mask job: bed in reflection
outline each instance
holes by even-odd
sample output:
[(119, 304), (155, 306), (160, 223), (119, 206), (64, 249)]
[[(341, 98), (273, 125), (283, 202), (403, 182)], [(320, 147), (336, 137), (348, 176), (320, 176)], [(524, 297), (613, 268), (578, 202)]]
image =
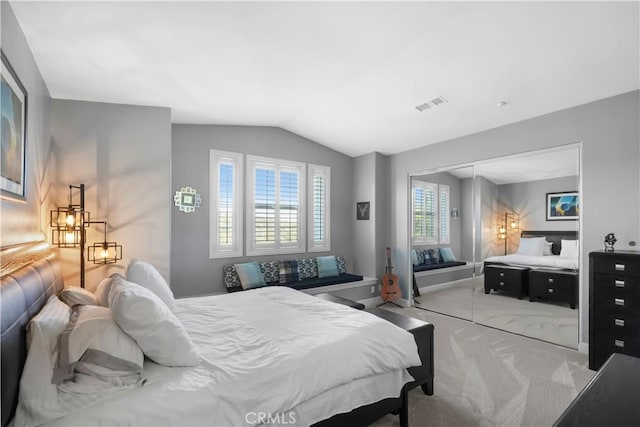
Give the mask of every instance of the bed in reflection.
[(484, 275), (484, 293), (489, 295), (492, 291), (513, 295), (522, 300), (527, 295), (530, 302), (539, 301), (558, 301), (567, 303), (574, 310), (578, 302), (578, 271), (579, 267), (578, 254), (578, 240), (576, 231), (522, 231), (518, 251), (514, 254), (502, 256), (494, 256), (486, 258), (483, 265)]

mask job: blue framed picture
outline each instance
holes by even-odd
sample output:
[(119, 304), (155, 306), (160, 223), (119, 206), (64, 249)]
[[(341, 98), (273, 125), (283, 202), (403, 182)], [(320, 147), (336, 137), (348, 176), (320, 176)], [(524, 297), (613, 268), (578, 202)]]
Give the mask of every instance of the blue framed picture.
[(579, 217), (579, 194), (575, 191), (570, 192), (546, 193), (546, 221), (572, 220), (577, 220)]

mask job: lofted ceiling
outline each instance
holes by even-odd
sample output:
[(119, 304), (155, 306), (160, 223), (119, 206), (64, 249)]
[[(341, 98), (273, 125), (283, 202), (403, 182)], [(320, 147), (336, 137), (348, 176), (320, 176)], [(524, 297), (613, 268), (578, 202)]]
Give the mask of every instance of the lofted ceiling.
[[(167, 2), (90, 2), (10, 1), (48, 88), (54, 98), (170, 107), (173, 123), (279, 126), (353, 157), (374, 151), (391, 154), (481, 131), (626, 92), (639, 89), (639, 2)], [(416, 107), (440, 96), (448, 101), (420, 112)]]

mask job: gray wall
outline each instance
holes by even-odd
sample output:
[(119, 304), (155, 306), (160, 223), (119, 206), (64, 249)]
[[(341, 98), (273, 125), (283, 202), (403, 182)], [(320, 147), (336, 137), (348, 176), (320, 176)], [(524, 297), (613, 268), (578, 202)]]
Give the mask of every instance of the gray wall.
[[(520, 230), (578, 230), (577, 221), (546, 221), (546, 193), (554, 192), (573, 191), (578, 191), (579, 180), (578, 176), (568, 176), (565, 177), (543, 180), (501, 185), (498, 186), (498, 204), (509, 208), (518, 214), (520, 219)], [(576, 149), (576, 156), (579, 154)]]
[(2, 48), (28, 94), (27, 106), (26, 161), (26, 203), (0, 200), (0, 247), (29, 241), (44, 239), (47, 232), (48, 211), (52, 206), (52, 191), (51, 168), (48, 162), (51, 155), (50, 120), (50, 99), (49, 94), (23, 33), (8, 2), (1, 1), (1, 42)]
[[(216, 149), (331, 166), (331, 254), (346, 256), (348, 269), (353, 271), (354, 265), (353, 219), (355, 215), (355, 201), (353, 195), (353, 159), (300, 136), (279, 128), (242, 126), (185, 125), (177, 124), (172, 126), (172, 186), (174, 191), (188, 185), (198, 190), (203, 199), (202, 207), (191, 214), (180, 213), (175, 206), (172, 210), (171, 284), (175, 295), (180, 297), (194, 295), (226, 292), (222, 279), (222, 268), (224, 264), (256, 259), (265, 260), (292, 259), (304, 256), (304, 254), (294, 254), (254, 257), (209, 259), (209, 149)], [(314, 253), (310, 257), (328, 253)]]
[[(384, 275), (387, 261), (385, 248), (389, 246), (388, 239), (388, 224), (390, 212), (388, 186), (388, 169), (389, 157), (376, 152), (354, 158), (354, 176), (353, 181), (355, 202), (370, 201), (371, 205), (370, 220), (356, 220), (356, 206), (353, 202), (354, 239), (355, 245), (354, 260), (355, 269), (359, 274), (380, 279)], [(370, 292), (360, 298), (371, 297)], [(392, 266), (394, 256), (392, 252)]]
[[(640, 146), (639, 91), (634, 91), (605, 99), (444, 142), (397, 154), (391, 157), (392, 202), (396, 208), (392, 212), (391, 219), (393, 245), (399, 249), (398, 265), (405, 280), (401, 280), (405, 296), (409, 295), (409, 283), (406, 278), (410, 272), (408, 221), (409, 198), (407, 192), (408, 173), (460, 164), (469, 164), (476, 161), (579, 142), (581, 146), (582, 184), (581, 221), (582, 226), (581, 243), (581, 266), (588, 266), (588, 252), (601, 248), (603, 235), (614, 231), (619, 239), (617, 249), (629, 248), (628, 241), (638, 241), (640, 233)], [(582, 267), (580, 276), (581, 284), (580, 309), (580, 342), (588, 343), (588, 269)], [(617, 209), (601, 209), (604, 203), (617, 205)]]
[(376, 275), (377, 268), (376, 261), (376, 223), (378, 222), (376, 206), (377, 206), (376, 193), (376, 153), (370, 153), (354, 159), (353, 176), (353, 185), (355, 202), (370, 202), (370, 216), (369, 220), (356, 220), (356, 204), (352, 202), (353, 208), (353, 213), (351, 216), (353, 223), (353, 230), (355, 247), (360, 248), (367, 248), (367, 250), (359, 250), (354, 252), (354, 266), (356, 271), (363, 275), (371, 277), (381, 277)]
[[(123, 261), (109, 266), (87, 264), (86, 287), (92, 290), (102, 278), (116, 271), (123, 272), (130, 258), (136, 258), (152, 263), (168, 281), (170, 274), (170, 211), (173, 197), (170, 185), (171, 144), (170, 109), (162, 108), (63, 100), (52, 100), (52, 128), (56, 157), (51, 161), (55, 164), (58, 201), (60, 205), (68, 204), (67, 185), (84, 183), (86, 187), (86, 207), (91, 214), (91, 220), (108, 220), (108, 239), (123, 245)], [(79, 284), (78, 249), (60, 249), (66, 283)], [(88, 242), (102, 241), (102, 226), (92, 226), (87, 233)]]
[[(389, 167), (390, 157), (375, 152), (376, 156), (376, 167), (375, 171), (376, 189), (375, 193), (376, 195), (376, 224), (375, 229), (376, 241), (375, 248), (376, 268), (376, 278), (382, 278), (385, 272), (385, 266), (387, 265), (386, 252), (386, 247), (391, 246), (389, 239), (389, 224), (392, 205), (388, 202), (391, 200), (389, 192)], [(395, 254), (392, 249), (392, 265), (395, 265)], [(360, 252), (357, 249), (361, 246), (356, 246), (356, 252)], [(396, 269), (392, 270), (395, 274)]]

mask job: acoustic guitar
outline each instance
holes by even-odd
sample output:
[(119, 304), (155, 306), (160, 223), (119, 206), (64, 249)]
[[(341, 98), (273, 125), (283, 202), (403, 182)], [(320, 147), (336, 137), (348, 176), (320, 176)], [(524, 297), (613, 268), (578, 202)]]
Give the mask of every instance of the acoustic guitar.
[(381, 298), (386, 302), (392, 302), (397, 300), (401, 298), (401, 293), (398, 282), (398, 276), (392, 273), (393, 268), (391, 264), (391, 251), (390, 247), (386, 247), (387, 261), (387, 266), (385, 272), (382, 279)]

